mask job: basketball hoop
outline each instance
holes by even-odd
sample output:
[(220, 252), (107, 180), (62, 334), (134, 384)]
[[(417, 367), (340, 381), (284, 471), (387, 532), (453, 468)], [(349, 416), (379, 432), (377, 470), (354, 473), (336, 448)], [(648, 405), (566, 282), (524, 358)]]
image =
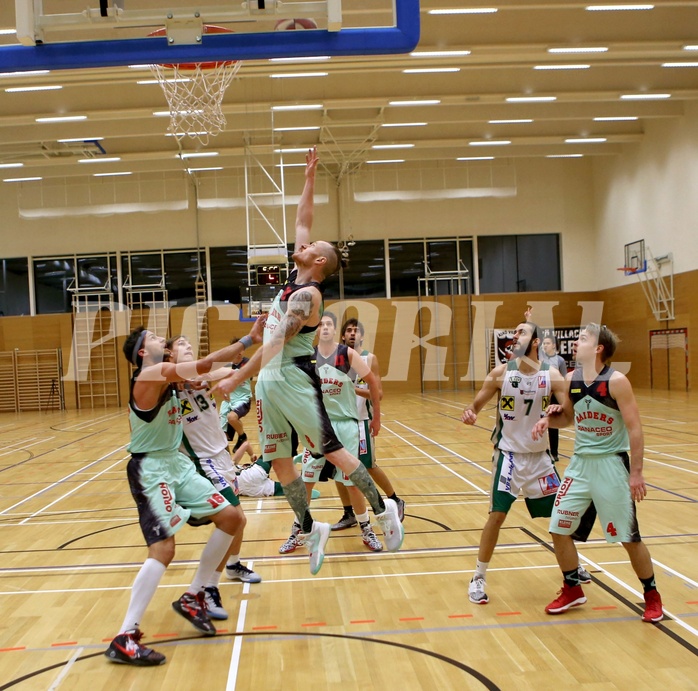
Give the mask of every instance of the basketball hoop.
[[(163, 90), (170, 109), (170, 117), (169, 132), (179, 140), (186, 136), (196, 139), (204, 146), (208, 144), (209, 137), (218, 135), (224, 128), (227, 122), (222, 110), (222, 103), (225, 92), (241, 66), (241, 61), (220, 61), (212, 62), (150, 65), (151, 70)], [(232, 33), (228, 28), (212, 25), (204, 25), (203, 34)], [(163, 28), (149, 34), (149, 36), (166, 36), (167, 29)]]
[(619, 271), (623, 271), (625, 276), (636, 274), (640, 272), (640, 268), (638, 267), (618, 267), (617, 270)]

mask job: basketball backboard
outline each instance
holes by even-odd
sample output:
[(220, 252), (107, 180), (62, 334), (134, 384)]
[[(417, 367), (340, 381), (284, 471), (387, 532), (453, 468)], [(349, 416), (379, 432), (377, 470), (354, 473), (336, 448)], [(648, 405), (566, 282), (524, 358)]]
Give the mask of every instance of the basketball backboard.
[[(84, 0), (15, 0), (18, 46), (0, 46), (0, 70), (4, 72), (43, 69), (68, 69), (162, 63), (173, 64), (326, 55), (361, 55), (403, 53), (411, 51), (419, 41), (419, 0), (322, 0), (307, 2), (268, 0), (249, 0), (239, 3), (215, 0), (202, 7), (187, 5), (187, 0), (173, 0), (165, 7), (151, 0), (91, 0), (94, 7), (84, 8)], [(312, 18), (318, 26), (317, 30), (294, 31), (274, 30), (280, 20), (297, 17)], [(216, 24), (231, 28), (234, 33), (203, 35), (202, 26)], [(154, 29), (166, 28), (166, 36), (147, 37)]]

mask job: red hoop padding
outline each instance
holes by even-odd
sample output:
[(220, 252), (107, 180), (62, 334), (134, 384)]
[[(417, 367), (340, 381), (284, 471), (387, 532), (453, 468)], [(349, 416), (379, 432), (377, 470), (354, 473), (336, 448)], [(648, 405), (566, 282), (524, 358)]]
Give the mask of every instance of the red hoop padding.
[[(162, 63), (162, 66), (169, 69), (178, 69), (184, 71), (193, 71), (197, 69), (207, 70), (214, 69), (223, 65), (231, 65), (236, 63), (237, 61), (232, 60), (230, 61), (206, 62), (198, 63), (184, 63), (176, 64)], [(203, 34), (212, 34), (235, 33), (230, 29), (215, 25), (203, 25)], [(148, 37), (166, 37), (168, 30), (164, 27), (148, 34)]]
[(627, 274), (633, 274), (637, 273), (641, 270), (640, 269), (636, 267), (618, 267), (616, 270), (625, 272)]

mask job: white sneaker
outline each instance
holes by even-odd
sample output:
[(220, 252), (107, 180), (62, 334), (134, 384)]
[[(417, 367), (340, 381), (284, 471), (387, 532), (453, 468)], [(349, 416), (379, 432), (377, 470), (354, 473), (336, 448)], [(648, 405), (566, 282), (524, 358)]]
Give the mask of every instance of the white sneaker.
[(204, 587), (204, 597), (209, 616), (211, 619), (224, 620), (228, 618), (228, 613), (223, 607), (218, 587)]
[(228, 579), (233, 580), (237, 580), (246, 583), (258, 583), (262, 581), (262, 577), (244, 565), (238, 560), (235, 564), (227, 564), (225, 568), (225, 574)]
[(377, 521), (380, 526), (385, 538), (385, 543), (388, 550), (392, 552), (398, 551), (402, 544), (404, 537), (404, 530), (400, 520), (398, 506), (394, 500), (387, 498), (383, 501), (386, 507), (384, 512), (375, 516)]
[(330, 532), (330, 524), (314, 521), (310, 532), (306, 534), (301, 532), (298, 536), (298, 540), (305, 545), (309, 552), (310, 560), (310, 570), (313, 575), (318, 573), (322, 565), (324, 558), (324, 551)]
[(486, 592), (486, 582), (484, 577), (476, 574), (469, 583), (468, 593), (470, 601), (476, 604), (486, 604), (489, 602), (489, 598)]

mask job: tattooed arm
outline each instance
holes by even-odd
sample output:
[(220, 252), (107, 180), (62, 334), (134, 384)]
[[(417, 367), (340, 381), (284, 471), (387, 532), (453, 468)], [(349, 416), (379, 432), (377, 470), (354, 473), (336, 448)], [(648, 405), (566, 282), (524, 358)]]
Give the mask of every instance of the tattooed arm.
[(214, 389), (226, 395), (230, 393), (242, 383), (256, 375), (268, 363), (282, 352), (284, 345), (299, 333), (305, 325), (315, 326), (320, 320), (319, 312), (321, 303), (321, 295), (316, 287), (306, 287), (292, 294), (288, 300), (286, 313), (278, 325), (273, 331), (271, 336), (263, 346), (257, 350), (247, 363), (228, 377), (219, 381)]

